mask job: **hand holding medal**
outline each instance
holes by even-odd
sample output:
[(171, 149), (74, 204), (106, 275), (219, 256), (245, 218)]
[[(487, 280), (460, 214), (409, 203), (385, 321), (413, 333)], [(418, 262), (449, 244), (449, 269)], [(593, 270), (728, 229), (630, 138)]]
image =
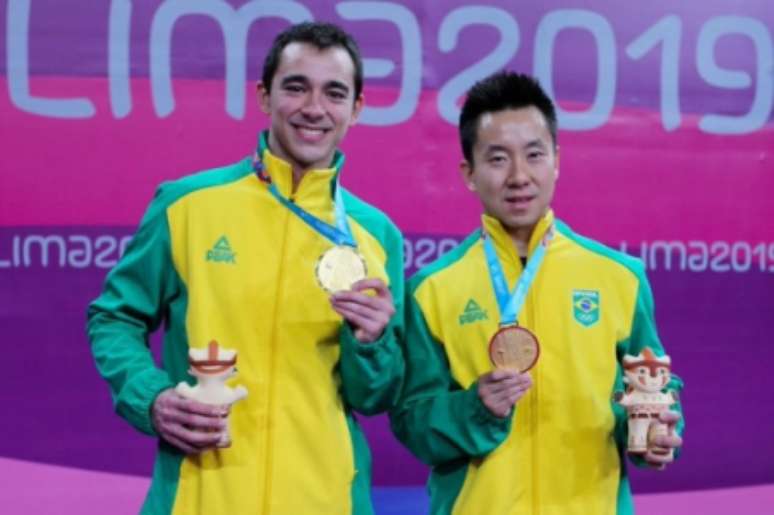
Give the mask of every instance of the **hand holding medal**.
[[(392, 295), (388, 287), (380, 278), (369, 278), (355, 283), (350, 291), (341, 291), (331, 296), (331, 303), (334, 310), (353, 326), (355, 338), (362, 343), (373, 342), (381, 336), (395, 312)], [(376, 295), (366, 295), (365, 290), (373, 290)]]
[(507, 417), (511, 412), (513, 407), (518, 400), (523, 397), (532, 385), (532, 380), (529, 374), (523, 374), (511, 369), (496, 369), (479, 377), (478, 382), (478, 393), (481, 403), (494, 415), (501, 418)]
[[(321, 287), (331, 295), (330, 299), (333, 309), (353, 326), (355, 338), (362, 343), (373, 342), (381, 336), (395, 311), (391, 292), (383, 280), (372, 278), (366, 280), (367, 270), (364, 258), (352, 247), (342, 245), (333, 247), (324, 253), (319, 259), (315, 270), (315, 274)], [(375, 296), (367, 295), (366, 290), (375, 291)]]

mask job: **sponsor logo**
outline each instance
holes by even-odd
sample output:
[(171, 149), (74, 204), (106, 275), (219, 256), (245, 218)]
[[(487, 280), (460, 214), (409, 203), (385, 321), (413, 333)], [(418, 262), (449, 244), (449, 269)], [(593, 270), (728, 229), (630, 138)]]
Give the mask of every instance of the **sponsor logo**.
[(462, 325), (479, 321), (487, 320), (487, 313), (471, 298), (467, 303), (462, 314), (459, 317), (459, 324)]
[(220, 237), (211, 249), (207, 251), (206, 260), (209, 261), (235, 264), (235, 255), (225, 235)]

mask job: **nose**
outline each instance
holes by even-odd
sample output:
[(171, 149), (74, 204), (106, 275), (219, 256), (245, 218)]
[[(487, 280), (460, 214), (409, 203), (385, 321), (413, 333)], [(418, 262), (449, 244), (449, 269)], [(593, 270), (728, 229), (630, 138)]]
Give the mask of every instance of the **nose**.
[(509, 185), (517, 187), (522, 187), (530, 182), (529, 168), (525, 160), (521, 157), (517, 157), (512, 161), (510, 173), (508, 177)]
[(322, 94), (319, 92), (311, 91), (306, 98), (301, 111), (304, 116), (315, 119), (323, 116), (325, 112), (322, 102)]

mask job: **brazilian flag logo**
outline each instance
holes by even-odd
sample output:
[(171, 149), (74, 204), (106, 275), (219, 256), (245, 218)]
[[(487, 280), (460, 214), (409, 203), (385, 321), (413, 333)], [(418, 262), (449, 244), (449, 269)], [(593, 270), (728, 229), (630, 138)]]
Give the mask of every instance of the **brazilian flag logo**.
[(599, 292), (594, 290), (573, 290), (572, 296), (573, 312), (575, 320), (584, 326), (589, 327), (595, 324), (599, 319), (600, 301)]

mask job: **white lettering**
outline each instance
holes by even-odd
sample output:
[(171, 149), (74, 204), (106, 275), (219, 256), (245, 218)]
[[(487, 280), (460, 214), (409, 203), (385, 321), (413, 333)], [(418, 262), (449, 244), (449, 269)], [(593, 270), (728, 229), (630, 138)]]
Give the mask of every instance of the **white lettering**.
[(634, 41), (626, 49), (627, 55), (634, 59), (640, 59), (660, 42), (662, 42), (660, 77), (660, 102), (663, 127), (669, 132), (679, 127), (681, 120), (679, 97), (679, 66), (680, 42), (682, 31), (682, 24), (680, 18), (675, 15), (670, 15), (663, 18)]
[(730, 245), (726, 242), (714, 242), (710, 248), (710, 253), (713, 255), (711, 260), (710, 267), (711, 270), (717, 272), (726, 272), (730, 270), (730, 265), (724, 262), (730, 254)]
[(548, 13), (539, 23), (535, 40), (534, 73), (549, 96), (556, 99), (553, 83), (553, 50), (556, 37), (562, 31), (569, 28), (578, 28), (587, 30), (594, 38), (597, 49), (597, 87), (594, 99), (589, 109), (581, 112), (564, 111), (556, 101), (557, 117), (561, 128), (572, 130), (588, 130), (598, 128), (606, 123), (614, 106), (616, 86), (616, 51), (614, 34), (612, 28), (606, 19), (593, 11), (577, 9), (561, 9)]
[(112, 114), (118, 119), (124, 118), (131, 112), (132, 104), (131, 92), (129, 84), (130, 74), (130, 30), (132, 5), (130, 0), (112, 0), (109, 17), (108, 66), (108, 74)]
[(54, 245), (58, 251), (59, 263), (59, 267), (64, 267), (66, 262), (66, 256), (65, 252), (66, 246), (64, 238), (56, 235), (49, 236), (31, 235), (24, 238), (23, 249), (23, 262), (25, 266), (29, 267), (32, 261), (31, 254), (31, 250), (33, 246), (38, 245), (40, 249), (40, 262), (43, 267), (47, 267), (49, 258), (49, 245)]
[[(711, 86), (728, 90), (753, 90), (748, 112), (731, 114), (720, 106), (709, 113), (699, 113), (699, 129), (713, 134), (744, 134), (765, 129), (774, 106), (774, 48), (769, 26), (756, 18), (733, 14), (711, 18), (701, 26), (689, 59), (683, 44), (683, 18), (672, 13), (662, 17), (621, 50), (616, 47), (615, 35), (628, 29), (624, 23), (614, 31), (608, 19), (591, 9), (552, 9), (539, 21), (534, 40), (534, 73), (552, 97), (559, 99), (563, 93), (554, 89), (565, 80), (563, 63), (554, 63), (554, 45), (562, 30), (580, 29), (592, 35), (596, 49), (596, 73), (591, 106), (582, 111), (557, 108), (560, 128), (583, 131), (597, 129), (607, 123), (615, 106), (618, 77), (617, 56), (620, 50), (649, 67), (653, 61), (643, 59), (661, 45), (658, 91), (662, 126), (672, 132), (682, 125), (680, 78), (684, 68), (695, 62), (700, 77)], [(314, 19), (310, 3), (287, 0), (250, 0), (237, 7), (227, 0), (168, 0), (160, 2), (151, 20), (149, 74), (153, 106), (158, 117), (167, 117), (176, 109), (171, 72), (173, 30), (179, 20), (187, 16), (204, 16), (216, 21), (224, 38), (225, 89), (224, 112), (233, 119), (244, 119), (246, 102), (247, 36), (255, 21), (275, 17), (293, 23)], [(401, 73), (397, 99), (391, 106), (365, 106), (360, 121), (367, 125), (388, 126), (406, 122), (416, 114), (423, 86), (423, 43), (418, 16), (425, 14), (407, 3), (370, 1), (341, 1), (334, 3), (337, 14), (345, 20), (382, 20), (396, 26), (401, 50), (400, 62), (382, 58), (363, 58), (365, 78), (385, 78), (394, 73)], [(489, 25), (498, 31), (499, 41), (493, 50), (452, 77), (441, 77), (436, 103), (439, 118), (456, 125), (459, 100), (475, 81), (510, 64), (517, 52), (522, 37), (516, 17), (504, 8), (472, 4), (452, 7), (442, 16), (436, 39), (439, 51), (448, 54), (469, 46), (459, 40), (466, 26)], [(49, 98), (30, 92), (31, 0), (8, 0), (6, 12), (6, 73), (10, 103), (21, 111), (44, 117), (76, 119), (93, 117), (96, 113), (95, 104), (87, 97)], [(131, 86), (132, 42), (133, 0), (110, 0), (107, 34), (107, 80), (110, 108), (114, 119), (125, 119), (133, 109)], [(727, 69), (718, 63), (716, 52), (725, 36), (747, 37), (754, 45), (754, 70)]]
[[(401, 123), (411, 118), (418, 104), (422, 85), (422, 53), (420, 29), (416, 17), (409, 9), (397, 3), (387, 2), (350, 1), (340, 3), (335, 7), (341, 17), (348, 20), (385, 20), (391, 22), (398, 28), (402, 47), (402, 73), (399, 97), (392, 106), (384, 107), (373, 107), (366, 105), (359, 118), (360, 122), (367, 125), (384, 126)], [(364, 59), (364, 75), (382, 77), (393, 69), (393, 63), (384, 60)]]
[(411, 242), (408, 238), (404, 238), (403, 242), (404, 256), (404, 262), (403, 264), (404, 270), (410, 269), (412, 265), (413, 261), (413, 246)]
[(705, 242), (699, 241), (688, 241), (688, 248), (689, 254), (687, 262), (688, 269), (695, 272), (705, 271), (709, 263), (709, 247)]
[(769, 119), (774, 101), (774, 55), (771, 37), (766, 26), (758, 20), (752, 18), (739, 16), (722, 16), (711, 19), (703, 25), (699, 34), (696, 53), (698, 72), (706, 82), (716, 87), (728, 89), (747, 89), (753, 82), (748, 72), (720, 68), (716, 62), (714, 53), (717, 41), (723, 36), (731, 34), (742, 34), (748, 36), (754, 43), (756, 50), (756, 83), (755, 96), (749, 112), (742, 116), (736, 116), (709, 114), (702, 117), (699, 123), (700, 129), (706, 132), (721, 134), (742, 134), (752, 132), (764, 126)]
[(28, 49), (31, 0), (8, 0), (8, 6), (6, 14), (6, 24), (7, 66), (6, 70), (10, 100), (20, 110), (37, 115), (55, 118), (89, 118), (95, 115), (95, 108), (91, 101), (85, 98), (55, 99), (31, 96), (29, 84), (29, 60)]
[[(648, 269), (683, 272), (687, 271), (697, 273), (708, 272), (725, 273), (774, 272), (774, 243), (763, 242), (755, 244), (746, 241), (726, 242), (722, 241), (708, 242), (694, 240), (686, 241), (658, 241), (642, 242), (640, 246), (640, 257)], [(621, 242), (619, 249), (623, 252), (627, 252), (629, 247), (627, 242)]]
[(96, 255), (94, 263), (98, 268), (110, 268), (117, 263), (117, 258), (108, 258), (115, 250), (117, 246), (117, 242), (116, 237), (104, 235), (99, 237), (95, 240), (94, 249)]
[(684, 243), (677, 241), (667, 242), (659, 241), (651, 242), (649, 261), (652, 269), (656, 270), (657, 255), (660, 249), (663, 253), (665, 270), (671, 270), (673, 254), (677, 254), (680, 258), (678, 263), (679, 269), (685, 269), (686, 261), (686, 249)]
[(174, 109), (175, 104), (172, 90), (170, 65), (172, 32), (175, 25), (180, 18), (190, 15), (203, 15), (214, 19), (220, 27), (225, 41), (226, 87), (225, 95), (226, 111), (232, 118), (241, 119), (245, 116), (246, 50), (248, 30), (256, 20), (268, 17), (276, 17), (284, 19), (293, 24), (314, 19), (310, 11), (298, 2), (290, 1), (265, 1), (253, 0), (236, 9), (223, 0), (167, 0), (161, 4), (152, 21), (150, 46), (151, 50), (150, 76), (155, 110), (159, 117), (167, 117)]
[[(75, 268), (86, 268), (90, 266), (92, 261), (92, 244), (91, 240), (88, 236), (80, 235), (73, 235), (68, 238), (69, 245), (67, 254), (67, 262), (70, 267)], [(81, 248), (69, 248), (73, 246), (78, 246)]]
[(449, 53), (457, 47), (459, 34), (466, 27), (478, 24), (491, 26), (498, 30), (500, 37), (497, 47), (489, 54), (458, 74), (440, 88), (437, 100), (438, 109), (442, 118), (453, 125), (457, 125), (460, 111), (457, 102), (475, 82), (504, 67), (516, 54), (519, 44), (520, 33), (517, 21), (507, 12), (496, 7), (468, 6), (458, 8), (448, 14), (441, 24), (438, 36), (438, 46), (441, 51)]

